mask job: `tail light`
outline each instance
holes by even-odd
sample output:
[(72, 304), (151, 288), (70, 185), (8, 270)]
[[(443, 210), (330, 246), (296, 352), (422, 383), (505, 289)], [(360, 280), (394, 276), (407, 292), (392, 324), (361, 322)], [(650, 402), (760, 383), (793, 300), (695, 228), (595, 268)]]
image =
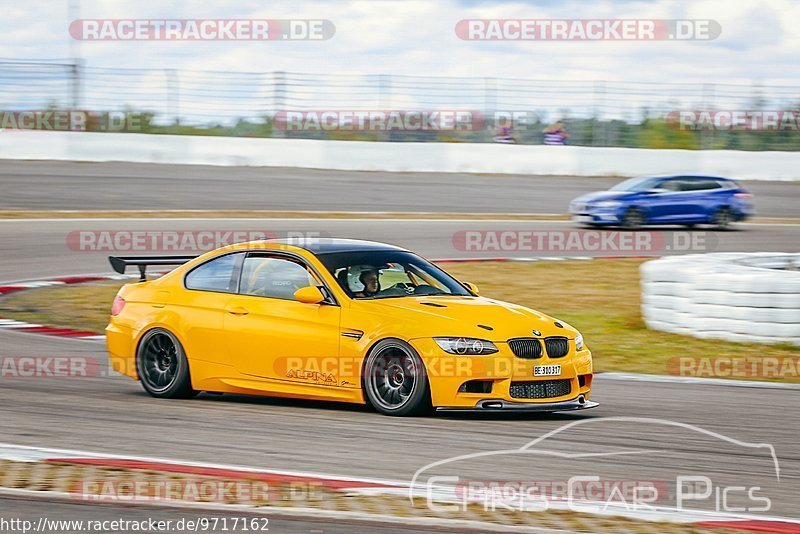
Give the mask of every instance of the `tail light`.
[(739, 198), (752, 198), (753, 195), (749, 193), (743, 193), (739, 192), (741, 193), (736, 193), (735, 192), (734, 197)]
[(117, 295), (114, 300), (111, 309), (111, 315), (116, 316), (120, 314), (125, 306), (126, 302), (123, 298)]

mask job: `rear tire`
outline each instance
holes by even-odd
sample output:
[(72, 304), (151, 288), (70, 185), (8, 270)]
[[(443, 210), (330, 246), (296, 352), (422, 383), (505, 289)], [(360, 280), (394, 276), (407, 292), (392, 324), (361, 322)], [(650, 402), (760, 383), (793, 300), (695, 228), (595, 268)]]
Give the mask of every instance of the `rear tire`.
[(363, 386), (367, 402), (380, 413), (393, 416), (404, 416), (420, 414), (430, 411), (431, 406), (430, 385), (424, 364), (414, 348), (406, 342), (396, 339), (387, 339), (375, 344), (365, 361), (363, 377)]
[(200, 393), (192, 389), (188, 361), (182, 346), (174, 334), (163, 328), (156, 328), (146, 333), (139, 344), (136, 358), (137, 372), (143, 387), (151, 396), (159, 398), (188, 398)]
[(714, 228), (721, 231), (729, 230), (730, 226), (733, 221), (733, 215), (730, 209), (731, 208), (723, 207), (716, 211), (712, 217), (711, 223)]

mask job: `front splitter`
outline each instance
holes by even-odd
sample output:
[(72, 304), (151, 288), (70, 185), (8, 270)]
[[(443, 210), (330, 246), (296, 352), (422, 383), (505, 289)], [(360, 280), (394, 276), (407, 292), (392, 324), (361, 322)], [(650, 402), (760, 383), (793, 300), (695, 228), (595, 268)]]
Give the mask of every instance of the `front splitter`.
[(590, 409), (599, 406), (599, 403), (587, 400), (582, 394), (574, 399), (560, 402), (538, 403), (508, 401), (500, 399), (492, 399), (479, 401), (474, 407), (437, 407), (435, 411), (502, 412), (553, 412), (572, 411)]

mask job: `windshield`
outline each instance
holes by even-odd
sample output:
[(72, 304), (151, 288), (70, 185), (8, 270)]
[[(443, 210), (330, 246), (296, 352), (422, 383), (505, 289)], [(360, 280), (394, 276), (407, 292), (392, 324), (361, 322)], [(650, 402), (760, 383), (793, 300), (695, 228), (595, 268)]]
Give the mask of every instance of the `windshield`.
[(662, 178), (651, 178), (632, 178), (624, 181), (610, 188), (610, 191), (643, 192), (655, 188)]
[(348, 295), (357, 299), (372, 299), (435, 295), (452, 295), (469, 296), (470, 294), (460, 283), (432, 264), (412, 253), (404, 251), (360, 251), (319, 254), (318, 258)]

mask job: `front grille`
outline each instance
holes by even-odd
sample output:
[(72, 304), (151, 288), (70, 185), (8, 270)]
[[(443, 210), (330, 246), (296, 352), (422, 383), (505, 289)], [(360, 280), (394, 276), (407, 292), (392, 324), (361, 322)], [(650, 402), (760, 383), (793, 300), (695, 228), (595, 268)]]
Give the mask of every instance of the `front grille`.
[(510, 394), (512, 398), (525, 399), (538, 399), (553, 398), (568, 395), (571, 391), (571, 382), (567, 379), (561, 379), (557, 380), (549, 380), (522, 382), (512, 382), (510, 388)]
[(569, 351), (569, 343), (568, 338), (564, 337), (545, 337), (545, 343), (547, 354), (550, 358), (559, 358), (567, 355)]
[(537, 359), (542, 357), (542, 349), (540, 341), (535, 338), (517, 338), (507, 341), (512, 351), (517, 357), (527, 359)]

